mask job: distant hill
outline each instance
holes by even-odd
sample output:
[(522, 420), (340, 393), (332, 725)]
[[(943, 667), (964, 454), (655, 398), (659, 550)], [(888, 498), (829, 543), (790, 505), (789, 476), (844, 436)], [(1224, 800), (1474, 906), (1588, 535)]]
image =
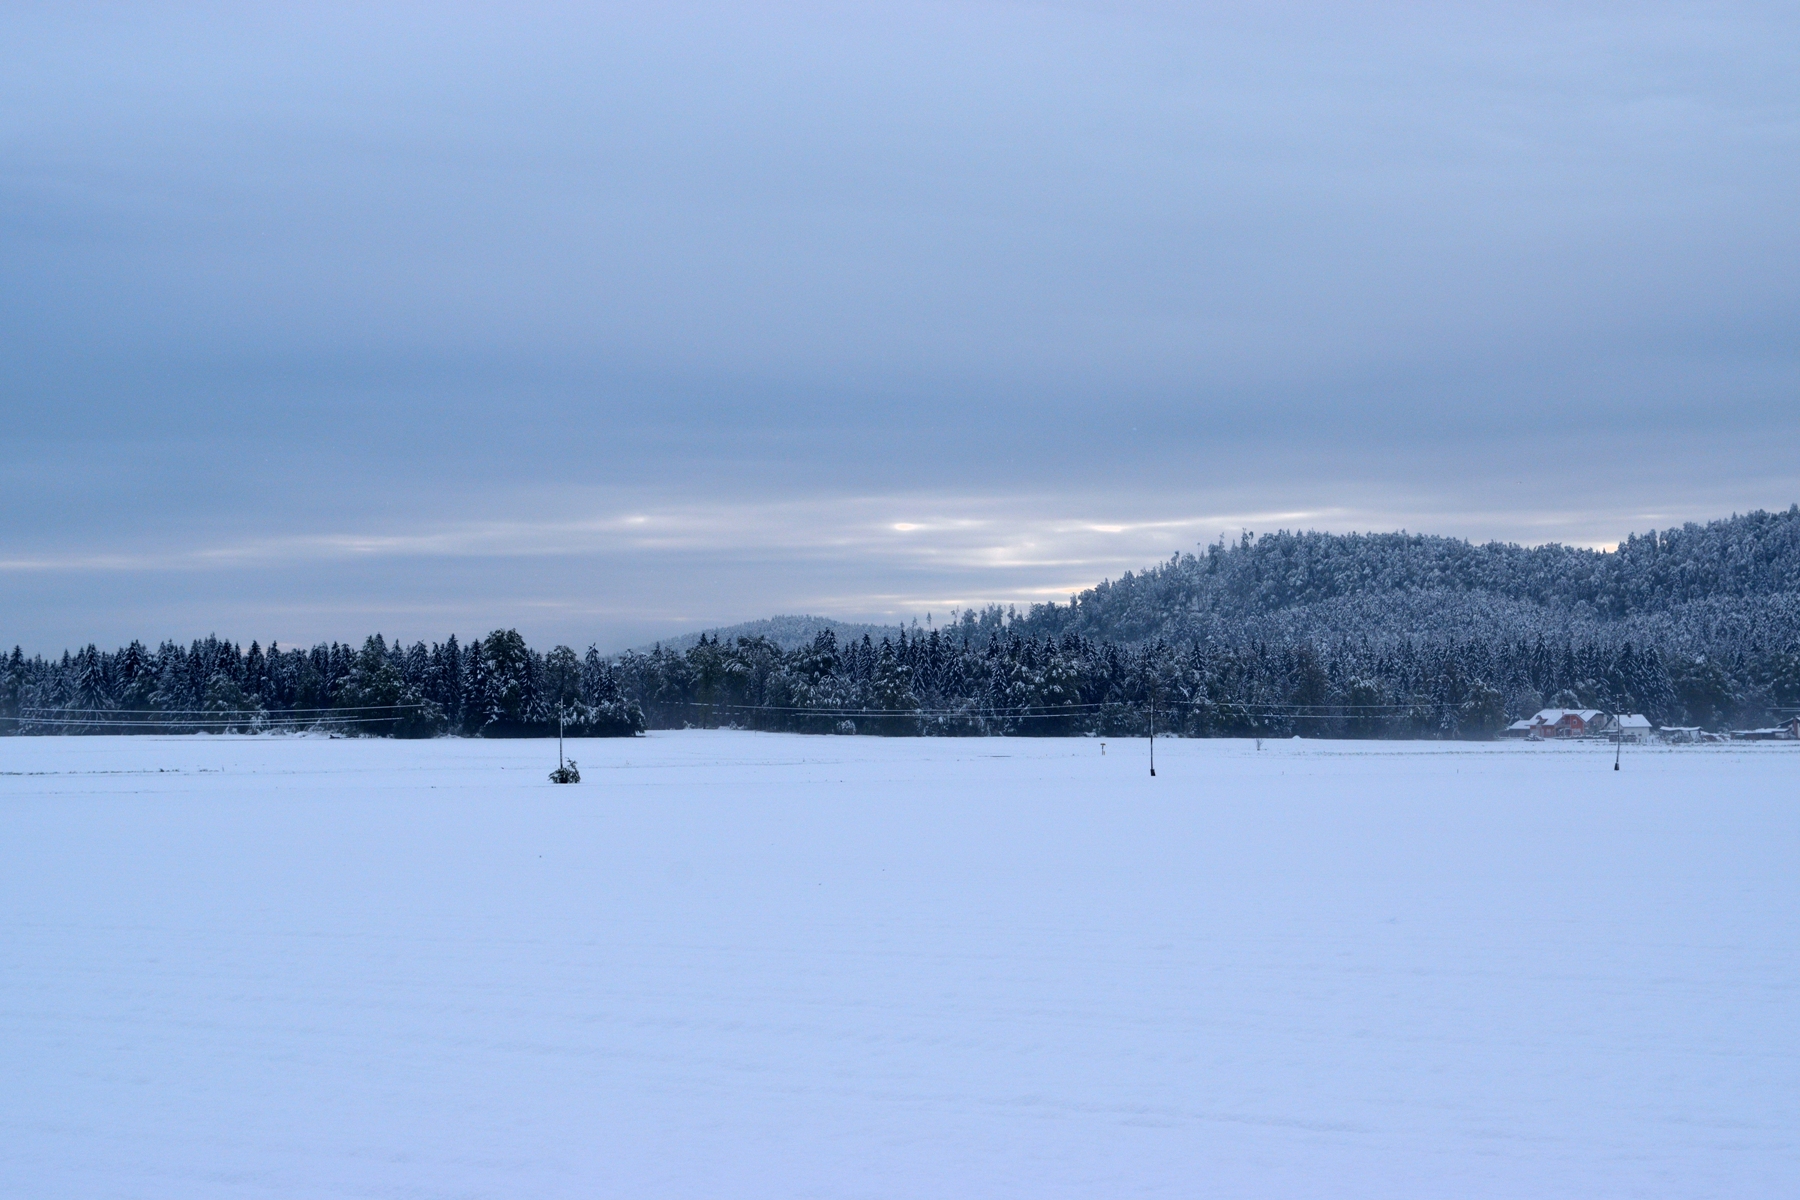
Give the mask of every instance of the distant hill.
[[(651, 728), (724, 721), (771, 729), (962, 733), (1143, 730), (1146, 707), (1159, 707), (1167, 728), (1193, 734), (1432, 737), (1484, 736), (1545, 705), (1646, 713), (1653, 721), (1721, 729), (1800, 711), (1800, 506), (1630, 536), (1615, 551), (1489, 543), (1403, 533), (1343, 534), (1283, 531), (1219, 543), (1080, 592), (1067, 603), (961, 612), (923, 637), (807, 617), (722, 629), (720, 642), (653, 660), (631, 655), (617, 663), (623, 693), (639, 703)], [(738, 631), (775, 633), (787, 650), (735, 644)], [(821, 627), (834, 627), (838, 644), (796, 646)]]
[[(1218, 543), (1080, 592), (1066, 604), (1041, 604), (1021, 613), (996, 607), (961, 613), (959, 623), (939, 627), (982, 641), (998, 632), (1033, 637), (1070, 635), (1129, 645), (1153, 640), (1228, 645), (1358, 641), (1381, 645), (1428, 640), (1553, 640), (1648, 646), (1690, 655), (1800, 649), (1800, 504), (1778, 513), (1759, 512), (1629, 536), (1612, 552), (1551, 544), (1533, 547), (1400, 532), (1343, 534), (1280, 531)], [(705, 635), (726, 641), (761, 635), (787, 651), (808, 643), (820, 629), (832, 629), (839, 641), (897, 639), (900, 626), (862, 624), (809, 615), (776, 617), (662, 639), (664, 648), (684, 652)]]
[(831, 630), (841, 642), (859, 640), (867, 634), (875, 644), (884, 639), (897, 639), (901, 631), (901, 626), (847, 622), (826, 617), (807, 615), (783, 615), (679, 635), (633, 648), (642, 653), (649, 653), (658, 643), (666, 650), (684, 652), (696, 645), (701, 637), (716, 638), (730, 645), (740, 637), (752, 638), (763, 637), (786, 651), (811, 642), (820, 630)]
[(1068, 604), (1039, 604), (1007, 624), (1022, 635), (1081, 636), (1130, 644), (1150, 639), (1228, 643), (1436, 637), (1634, 639), (1668, 649), (1775, 648), (1800, 638), (1800, 505), (1780, 513), (1759, 512), (1628, 537), (1611, 553), (1554, 544), (1533, 547), (1401, 533), (1345, 534), (1282, 531), (1213, 545), (1081, 592)]

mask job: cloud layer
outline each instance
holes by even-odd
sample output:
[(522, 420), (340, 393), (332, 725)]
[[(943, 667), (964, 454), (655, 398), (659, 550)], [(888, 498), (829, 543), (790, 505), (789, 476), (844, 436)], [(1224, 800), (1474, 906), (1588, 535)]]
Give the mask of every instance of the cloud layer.
[(733, 620), (796, 606), (870, 617), (921, 605), (1054, 594), (1244, 526), (1396, 527), (1605, 544), (1634, 529), (1794, 500), (1800, 334), (1800, 87), (1787, 63), (1800, 23), (1782, 6), (1517, 6), (1478, 15), (1310, 6), (910, 5), (485, 8), (324, 7), (12, 12), (0, 18), (0, 324), (9, 453), (0, 465), (0, 574), (11, 638), (51, 650), (68, 640), (201, 632), (351, 637), (375, 622), (409, 635), (516, 622), (537, 636), (619, 643), (685, 620)]

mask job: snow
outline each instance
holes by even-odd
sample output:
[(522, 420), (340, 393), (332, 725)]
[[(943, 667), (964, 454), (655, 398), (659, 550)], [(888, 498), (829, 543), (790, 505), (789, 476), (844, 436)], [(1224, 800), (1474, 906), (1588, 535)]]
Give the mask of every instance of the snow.
[(1544, 708), (1539, 710), (1529, 721), (1527, 725), (1554, 725), (1568, 715), (1580, 718), (1583, 724), (1591, 724), (1595, 719), (1605, 715), (1601, 710), (1589, 709)]
[(192, 737), (0, 739), (0, 1195), (43, 1197), (1031, 1197), (1656, 1197), (1800, 1195), (1800, 749), (1786, 744), (1627, 750), (1616, 773), (1611, 745), (1158, 741), (1155, 780), (1135, 740), (894, 740), (693, 732), (573, 745), (584, 782), (554, 787), (555, 743)]

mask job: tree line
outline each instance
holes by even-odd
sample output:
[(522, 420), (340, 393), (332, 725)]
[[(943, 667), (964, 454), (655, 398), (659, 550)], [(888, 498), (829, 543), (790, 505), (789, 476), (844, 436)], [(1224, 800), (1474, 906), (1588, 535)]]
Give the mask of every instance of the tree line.
[(359, 648), (333, 642), (306, 649), (238, 645), (212, 636), (184, 646), (168, 641), (152, 650), (137, 641), (111, 654), (92, 645), (56, 660), (25, 657), (17, 647), (0, 666), (0, 716), (22, 733), (241, 730), (293, 727), (403, 737), (439, 735), (523, 736), (555, 733), (560, 720), (576, 736), (624, 736), (645, 730), (642, 709), (624, 694), (612, 662), (591, 648), (583, 657), (564, 645), (540, 654), (514, 630), (501, 630), (463, 646), (453, 634), (444, 643), (403, 645), (374, 634)]
[(410, 737), (444, 734), (511, 736), (553, 734), (560, 718), (575, 736), (611, 736), (689, 726), (900, 735), (1123, 735), (1159, 729), (1190, 736), (1481, 737), (1546, 704), (1644, 712), (1660, 723), (1722, 726), (1800, 704), (1800, 659), (1793, 655), (1737, 664), (1666, 657), (1652, 646), (1424, 639), (1383, 646), (1365, 642), (1211, 645), (1154, 639), (1134, 646), (1072, 634), (1033, 637), (1011, 627), (968, 638), (955, 628), (840, 643), (829, 629), (791, 650), (763, 638), (704, 639), (686, 651), (629, 652), (616, 658), (559, 646), (540, 654), (510, 629), (471, 641), (403, 646), (373, 635), (358, 649), (335, 643), (304, 649), (241, 647), (218, 639), (103, 652), (92, 646), (54, 661), (13, 652), (0, 672), (0, 712), (18, 733), (310, 729)]
[(575, 735), (620, 735), (693, 725), (800, 731), (932, 735), (1134, 733), (1150, 726), (1190, 735), (1481, 737), (1545, 705), (1642, 712), (1658, 723), (1725, 728), (1800, 709), (1800, 506), (1631, 537), (1612, 553), (1558, 546), (1528, 548), (1410, 535), (1246, 534), (1077, 594), (1067, 603), (953, 613), (950, 623), (840, 641), (830, 629), (783, 644), (768, 636), (704, 637), (691, 647), (609, 655), (559, 646), (539, 653), (512, 629), (468, 641), (329, 643), (302, 650), (216, 640), (26, 658), (17, 647), (0, 666), (0, 718), (20, 733), (314, 727), (373, 734), (513, 736), (554, 732), (560, 718)]

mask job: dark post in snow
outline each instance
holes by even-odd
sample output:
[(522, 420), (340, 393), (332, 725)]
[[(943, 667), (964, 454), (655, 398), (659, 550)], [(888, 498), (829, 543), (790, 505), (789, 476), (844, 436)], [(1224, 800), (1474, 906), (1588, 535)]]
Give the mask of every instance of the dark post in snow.
[(1154, 746), (1155, 730), (1154, 726), (1155, 708), (1155, 693), (1152, 689), (1149, 710), (1149, 743), (1150, 773), (1151, 777), (1155, 777), (1156, 773), (1154, 761)]
[(1615, 715), (1615, 758), (1614, 771), (1620, 771), (1620, 760), (1622, 755), (1623, 733), (1622, 720)]
[(565, 722), (563, 701), (559, 700), (559, 770), (565, 769), (564, 754), (564, 726)]

